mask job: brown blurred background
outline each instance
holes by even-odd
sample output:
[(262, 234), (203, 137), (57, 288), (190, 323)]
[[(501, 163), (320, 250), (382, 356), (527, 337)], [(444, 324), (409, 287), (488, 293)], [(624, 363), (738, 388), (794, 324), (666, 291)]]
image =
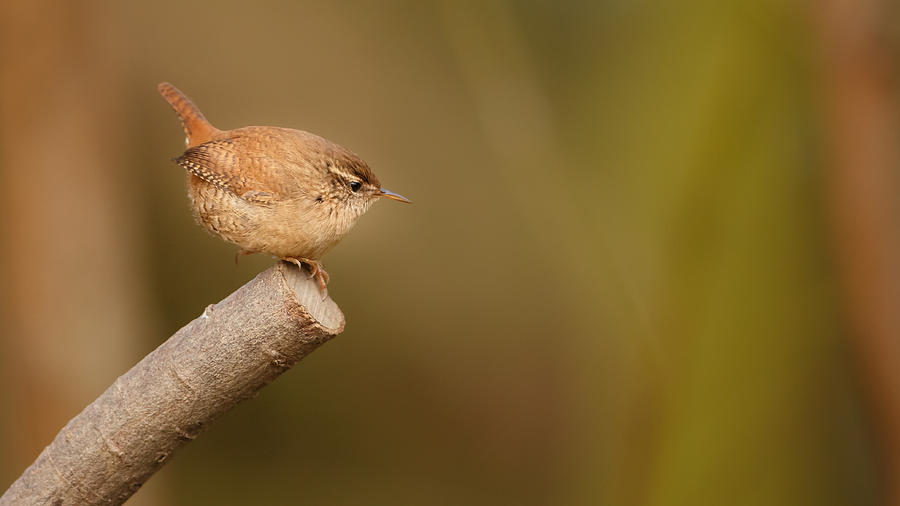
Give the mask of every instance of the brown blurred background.
[(332, 278), (330, 293), (347, 315), (347, 330), (185, 448), (135, 495), (133, 504), (830, 505), (898, 503), (900, 447), (900, 251), (897, 112), (900, 9), (887, 0), (766, 1), (424, 2), (397, 0), (377, 2), (66, 2), (13, 0), (0, 4), (0, 380), (0, 489), (5, 489), (73, 415), (170, 334), (274, 262), (257, 254), (234, 265), (234, 249), (195, 226), (188, 210), (182, 170), (169, 160), (183, 149), (182, 127), (156, 91), (158, 81), (171, 81), (192, 97), (216, 126), (277, 125), (309, 130), (345, 145), (367, 160), (387, 187), (413, 199), (413, 207), (382, 201), (325, 261)]

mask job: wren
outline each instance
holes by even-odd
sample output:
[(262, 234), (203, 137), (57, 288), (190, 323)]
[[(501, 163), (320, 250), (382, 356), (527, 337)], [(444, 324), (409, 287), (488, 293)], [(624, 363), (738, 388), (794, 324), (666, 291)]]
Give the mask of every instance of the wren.
[(376, 199), (383, 197), (409, 203), (406, 198), (383, 188), (375, 175), (366, 163), (352, 152), (319, 136), (300, 130), (268, 126), (251, 126), (223, 131), (212, 126), (189, 98), (171, 84), (165, 82), (158, 85), (158, 90), (180, 117), (186, 136), (187, 151), (173, 160), (187, 171), (188, 192), (196, 221), (225, 240), (240, 247), (239, 254), (268, 253), (302, 268), (306, 265), (325, 296), (329, 277), (321, 262), (322, 256), (338, 243)]

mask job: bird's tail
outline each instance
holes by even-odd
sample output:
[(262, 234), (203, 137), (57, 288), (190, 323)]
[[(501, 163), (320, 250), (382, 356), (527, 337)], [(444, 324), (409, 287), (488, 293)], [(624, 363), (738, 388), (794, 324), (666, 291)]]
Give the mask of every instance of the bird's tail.
[(200, 110), (190, 99), (174, 86), (167, 82), (163, 82), (158, 85), (158, 89), (160, 93), (166, 100), (181, 119), (186, 136), (186, 143), (189, 148), (203, 143), (213, 139), (219, 131), (208, 122)]

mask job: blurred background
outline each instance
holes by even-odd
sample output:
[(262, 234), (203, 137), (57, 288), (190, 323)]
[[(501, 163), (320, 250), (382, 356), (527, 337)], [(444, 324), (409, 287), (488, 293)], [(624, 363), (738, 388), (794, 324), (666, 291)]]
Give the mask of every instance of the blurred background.
[(347, 330), (185, 447), (133, 497), (132, 504), (800, 505), (899, 504), (900, 418), (900, 218), (898, 138), (900, 7), (888, 0), (764, 1), (423, 2), (171, 1), (146, 2), (14, 0), (0, 4), (0, 192), (0, 489), (5, 489), (66, 423), (116, 378), (182, 326), (274, 262), (259, 254), (234, 263), (235, 249), (192, 223), (181, 169), (170, 160), (184, 149), (181, 125), (155, 86), (169, 80), (191, 96), (215, 126), (278, 125), (312, 131), (360, 153), (387, 187), (413, 199), (412, 207), (380, 201), (324, 261), (332, 278), (329, 292), (347, 315)]

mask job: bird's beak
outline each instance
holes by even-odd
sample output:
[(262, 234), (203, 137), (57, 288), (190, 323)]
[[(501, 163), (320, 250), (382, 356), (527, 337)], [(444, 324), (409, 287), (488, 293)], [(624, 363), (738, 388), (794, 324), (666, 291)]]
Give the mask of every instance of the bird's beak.
[(377, 195), (385, 197), (395, 200), (406, 203), (411, 203), (411, 201), (401, 195), (390, 191), (382, 187)]

